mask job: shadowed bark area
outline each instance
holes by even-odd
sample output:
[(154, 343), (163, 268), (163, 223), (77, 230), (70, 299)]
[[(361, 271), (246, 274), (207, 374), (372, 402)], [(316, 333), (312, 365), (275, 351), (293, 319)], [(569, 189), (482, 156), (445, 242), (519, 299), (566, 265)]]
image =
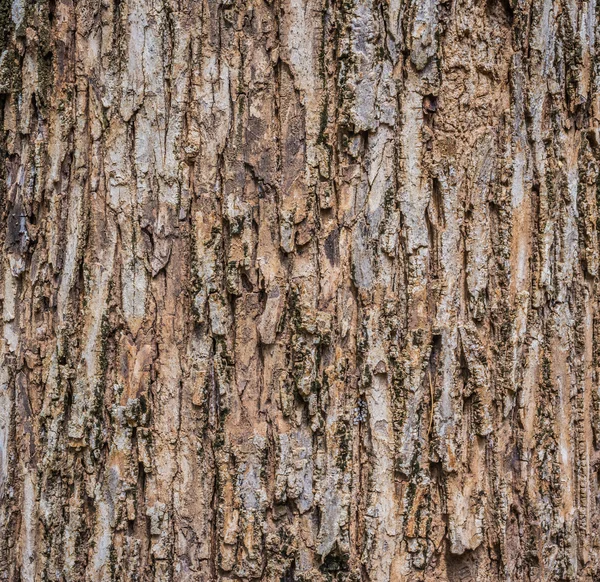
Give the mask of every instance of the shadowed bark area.
[(12, 582), (407, 581), (497, 582), (592, 581), (600, 579), (600, 344), (598, 211), (600, 135), (600, 6), (591, 0), (0, 0), (0, 241), (3, 251), (0, 262), (0, 580)]

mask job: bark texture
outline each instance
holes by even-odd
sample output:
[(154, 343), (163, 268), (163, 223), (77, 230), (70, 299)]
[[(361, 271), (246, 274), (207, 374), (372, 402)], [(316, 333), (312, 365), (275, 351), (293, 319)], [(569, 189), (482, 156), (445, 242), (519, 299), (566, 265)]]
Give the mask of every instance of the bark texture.
[(592, 0), (0, 0), (1, 224), (0, 296), (3, 321), (0, 374), (0, 579), (12, 582), (203, 581), (591, 581), (600, 579), (600, 318), (599, 303), (600, 5)]

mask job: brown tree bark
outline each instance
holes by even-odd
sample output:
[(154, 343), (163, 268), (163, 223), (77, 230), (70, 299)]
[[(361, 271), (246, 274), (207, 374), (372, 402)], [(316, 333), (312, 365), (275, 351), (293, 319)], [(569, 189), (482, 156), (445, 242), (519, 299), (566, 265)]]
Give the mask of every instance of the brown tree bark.
[(599, 581), (600, 345), (598, 212), (600, 132), (600, 5), (590, 0), (0, 0), (1, 234), (0, 291), (3, 327), (0, 355), (0, 580), (17, 581), (439, 581)]

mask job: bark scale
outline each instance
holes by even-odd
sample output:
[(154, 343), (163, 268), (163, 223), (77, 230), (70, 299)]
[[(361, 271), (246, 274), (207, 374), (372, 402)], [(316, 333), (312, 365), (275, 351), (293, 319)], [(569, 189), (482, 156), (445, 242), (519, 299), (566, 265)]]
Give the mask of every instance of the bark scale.
[(0, 0), (1, 234), (0, 294), (3, 323), (0, 376), (0, 580), (18, 581), (210, 581), (215, 580), (316, 581), (524, 581), (599, 580), (600, 346), (598, 210), (600, 133), (599, 18), (597, 0)]

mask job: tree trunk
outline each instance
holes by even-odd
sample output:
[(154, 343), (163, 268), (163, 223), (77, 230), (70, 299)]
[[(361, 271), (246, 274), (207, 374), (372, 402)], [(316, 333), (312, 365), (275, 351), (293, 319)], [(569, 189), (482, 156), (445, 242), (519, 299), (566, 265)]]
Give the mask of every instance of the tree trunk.
[(17, 581), (436, 581), (551, 581), (600, 580), (600, 319), (599, 302), (600, 6), (589, 0), (0, 0), (0, 76), (2, 209), (0, 291), (3, 320), (0, 375), (0, 580)]

